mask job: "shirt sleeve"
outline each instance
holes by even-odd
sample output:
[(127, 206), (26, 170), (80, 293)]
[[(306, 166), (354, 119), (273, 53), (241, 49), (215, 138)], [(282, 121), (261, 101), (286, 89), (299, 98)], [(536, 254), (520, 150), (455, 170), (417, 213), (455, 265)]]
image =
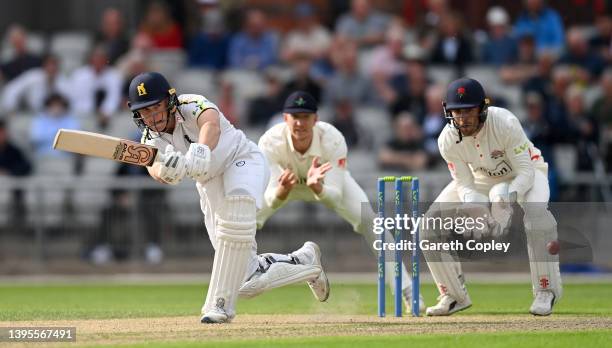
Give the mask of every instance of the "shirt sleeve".
[(265, 136), (262, 136), (258, 145), (261, 150), (268, 161), (270, 172), (270, 178), (266, 189), (264, 195), (265, 205), (275, 209), (282, 205), (283, 201), (276, 197), (276, 191), (278, 187), (278, 179), (282, 173), (283, 169), (280, 164), (271, 151), (269, 144), (265, 140)]
[(516, 177), (512, 181), (509, 186), (509, 192), (517, 192), (518, 197), (522, 197), (526, 192), (530, 190), (533, 185), (535, 174), (535, 169), (532, 162), (530, 153), (532, 144), (528, 139), (517, 118), (514, 117), (509, 120), (509, 126), (503, 131), (507, 135), (506, 152), (511, 165), (517, 173)]
[(473, 175), (469, 166), (458, 154), (447, 148), (444, 143), (443, 135), (442, 134), (438, 145), (441, 155), (446, 162), (451, 175), (456, 184), (459, 197), (462, 202), (478, 202), (489, 200), (484, 195), (478, 192), (475, 188)]
[(347, 147), (344, 137), (339, 133), (339, 137), (336, 141), (330, 156), (329, 157), (329, 161), (333, 168), (327, 172), (324, 179), (323, 188), (320, 194), (316, 195), (317, 200), (334, 205), (334, 204), (342, 199), (342, 189), (346, 169)]

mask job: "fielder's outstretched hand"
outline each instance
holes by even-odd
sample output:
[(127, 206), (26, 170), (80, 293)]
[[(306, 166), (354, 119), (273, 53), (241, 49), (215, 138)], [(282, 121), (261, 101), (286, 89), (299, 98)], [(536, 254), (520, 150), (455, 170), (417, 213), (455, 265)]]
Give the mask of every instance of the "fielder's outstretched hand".
[(290, 169), (286, 168), (283, 172), (278, 179), (278, 185), (276, 193), (277, 198), (282, 200), (286, 199), (287, 196), (296, 184), (297, 184), (298, 180), (297, 176)]
[(307, 173), (307, 186), (317, 194), (321, 194), (323, 186), (323, 182), (325, 175), (328, 171), (332, 169), (332, 165), (328, 162), (321, 164), (319, 162), (319, 157), (314, 157), (311, 166)]

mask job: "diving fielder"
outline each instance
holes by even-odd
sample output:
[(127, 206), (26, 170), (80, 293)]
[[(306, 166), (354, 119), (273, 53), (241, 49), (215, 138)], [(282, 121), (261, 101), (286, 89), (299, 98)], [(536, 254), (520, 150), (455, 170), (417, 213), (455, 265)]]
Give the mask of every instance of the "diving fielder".
[(142, 142), (164, 150), (164, 160), (147, 168), (153, 178), (163, 183), (176, 185), (186, 177), (195, 179), (206, 227), (215, 252), (212, 274), (205, 303), (202, 308), (201, 323), (228, 323), (235, 315), (237, 296), (251, 297), (265, 290), (297, 282), (307, 281), (315, 296), (320, 300), (326, 299), (329, 293), (329, 285), (320, 262), (320, 252), (316, 243), (306, 242), (302, 248), (290, 254), (264, 254), (257, 257), (255, 240), (256, 222), (256, 210), (263, 205), (263, 195), (269, 176), (269, 169), (264, 156), (255, 144), (247, 139), (243, 132), (234, 128), (215, 105), (202, 96), (191, 94), (178, 95), (160, 73), (148, 72), (136, 76), (131, 82), (129, 88), (129, 106), (136, 124), (143, 131)]
[[(539, 151), (526, 136), (518, 119), (506, 108), (490, 107), (483, 88), (477, 80), (462, 78), (451, 83), (448, 87), (444, 109), (445, 117), (449, 123), (443, 130), (438, 139), (440, 153), (447, 163), (453, 180), (440, 194), (428, 211), (427, 216), (439, 215), (442, 204), (458, 203), (462, 206), (486, 206), (484, 213), (488, 212), (488, 204), (492, 202), (490, 213), (493, 222), (477, 233), (485, 237), (499, 237), (506, 233), (512, 216), (512, 203), (517, 202), (524, 211), (524, 222), (530, 265), (534, 299), (529, 312), (535, 315), (548, 315), (552, 313), (553, 304), (561, 298), (562, 288), (558, 259), (558, 255), (551, 255), (546, 248), (548, 242), (557, 240), (556, 220), (548, 209), (549, 187), (547, 176), (547, 164)], [(471, 307), (471, 301), (465, 286), (460, 263), (453, 257), (446, 257), (439, 251), (424, 251), (424, 255), (440, 293), (439, 301), (435, 306), (427, 308), (427, 315), (436, 316), (447, 315)], [(422, 229), (422, 239), (439, 237), (433, 229)]]
[[(354, 231), (364, 236), (376, 256), (377, 251), (373, 249), (373, 243), (379, 237), (372, 232), (371, 223), (375, 216), (365, 193), (352, 177), (347, 169), (347, 146), (343, 135), (332, 125), (318, 120), (316, 100), (309, 94), (302, 91), (296, 91), (286, 99), (283, 110), (284, 123), (273, 126), (259, 139), (259, 146), (270, 163), (271, 175), (264, 197), (263, 207), (257, 214), (258, 229), (262, 227), (267, 219), (289, 201), (296, 200), (321, 203), (338, 214), (353, 226)], [(407, 308), (411, 307), (411, 282), (405, 267), (402, 267), (403, 298)], [(393, 278), (394, 272), (394, 262), (385, 263), (387, 279), (392, 289), (395, 293)], [(387, 232), (386, 239), (393, 240), (391, 233)], [(362, 205), (367, 216), (361, 216)], [(421, 296), (420, 308), (425, 309)]]

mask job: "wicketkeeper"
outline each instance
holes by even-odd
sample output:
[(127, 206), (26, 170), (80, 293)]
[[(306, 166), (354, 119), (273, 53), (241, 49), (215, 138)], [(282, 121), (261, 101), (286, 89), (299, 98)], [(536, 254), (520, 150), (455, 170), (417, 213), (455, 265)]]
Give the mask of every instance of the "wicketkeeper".
[[(451, 206), (465, 214), (475, 217), (492, 216), (483, 229), (473, 231), (472, 237), (479, 238), (487, 237), (500, 238), (507, 232), (513, 212), (513, 203), (518, 203), (524, 211), (524, 222), (530, 265), (534, 300), (529, 311), (535, 315), (551, 315), (553, 305), (561, 298), (562, 290), (558, 255), (549, 253), (546, 244), (557, 241), (557, 223), (548, 208), (549, 190), (547, 171), (548, 166), (540, 152), (526, 136), (518, 119), (507, 109), (491, 106), (480, 83), (474, 79), (463, 78), (450, 83), (443, 109), (448, 123), (437, 140), (440, 152), (447, 163), (453, 180), (439, 195), (427, 214), (431, 218), (445, 213), (446, 207)], [(464, 284), (464, 278), (460, 264), (453, 253), (423, 250), (424, 255), (440, 293), (439, 301), (435, 306), (427, 308), (426, 314), (434, 316), (447, 315), (471, 307), (471, 301)], [(422, 230), (422, 239), (435, 239), (441, 237), (440, 232), (431, 228)]]

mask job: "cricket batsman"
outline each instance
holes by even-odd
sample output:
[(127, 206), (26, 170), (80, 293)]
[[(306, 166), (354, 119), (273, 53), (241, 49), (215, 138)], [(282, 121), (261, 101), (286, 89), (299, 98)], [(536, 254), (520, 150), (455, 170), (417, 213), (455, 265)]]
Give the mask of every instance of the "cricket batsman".
[[(321, 203), (338, 214), (353, 226), (354, 231), (364, 236), (375, 254), (373, 245), (378, 236), (372, 232), (371, 223), (375, 216), (365, 193), (352, 177), (347, 169), (347, 146), (343, 135), (332, 125), (318, 120), (316, 101), (309, 93), (297, 90), (286, 99), (283, 109), (284, 122), (269, 129), (259, 140), (259, 146), (270, 163), (271, 175), (264, 197), (263, 207), (257, 214), (258, 229), (262, 227), (268, 218), (289, 201), (296, 200)], [(402, 267), (403, 298), (407, 308), (411, 307), (411, 282), (405, 267)], [(392, 291), (396, 291), (393, 286), (394, 262), (387, 262), (385, 266)], [(422, 297), (420, 297), (420, 308), (425, 308)], [(387, 240), (394, 239), (388, 231)], [(362, 210), (367, 215), (362, 217)]]
[[(513, 203), (518, 203), (524, 212), (524, 226), (526, 235), (534, 300), (530, 308), (530, 313), (543, 316), (552, 314), (553, 305), (563, 296), (558, 255), (546, 249), (549, 242), (557, 242), (557, 223), (548, 208), (549, 188), (547, 173), (548, 166), (540, 152), (526, 136), (517, 117), (507, 109), (491, 106), (480, 83), (474, 79), (463, 78), (450, 83), (443, 106), (448, 125), (442, 131), (438, 139), (440, 153), (448, 165), (453, 180), (443, 190), (427, 212), (427, 216), (438, 215), (443, 204), (459, 203), (458, 211), (474, 209), (468, 207), (481, 207), (480, 216), (488, 214), (492, 223), (483, 224), (485, 228), (473, 232), (474, 238), (487, 237), (499, 238), (507, 232), (511, 220)], [(448, 315), (471, 306), (471, 301), (465, 286), (460, 263), (447, 252), (423, 250), (424, 255), (440, 294), (438, 304), (426, 309), (426, 314), (432, 316)], [(422, 239), (439, 237), (433, 229), (422, 229)]]
[(133, 119), (142, 132), (142, 143), (154, 146), (163, 151), (163, 162), (157, 162), (147, 169), (154, 179), (165, 184), (176, 185), (187, 177), (195, 180), (206, 227), (215, 252), (211, 278), (205, 302), (202, 308), (201, 323), (223, 323), (231, 321), (236, 315), (235, 308), (241, 287), (247, 284), (251, 287), (268, 289), (307, 280), (317, 298), (326, 298), (330, 288), (321, 265), (319, 248), (315, 243), (306, 242), (303, 247), (290, 254), (256, 254), (256, 211), (263, 206), (263, 194), (269, 178), (269, 171), (266, 159), (255, 143), (247, 139), (243, 132), (233, 127), (215, 105), (201, 95), (188, 94), (178, 95), (161, 73), (147, 72), (134, 77), (129, 86), (128, 105), (133, 114)]

